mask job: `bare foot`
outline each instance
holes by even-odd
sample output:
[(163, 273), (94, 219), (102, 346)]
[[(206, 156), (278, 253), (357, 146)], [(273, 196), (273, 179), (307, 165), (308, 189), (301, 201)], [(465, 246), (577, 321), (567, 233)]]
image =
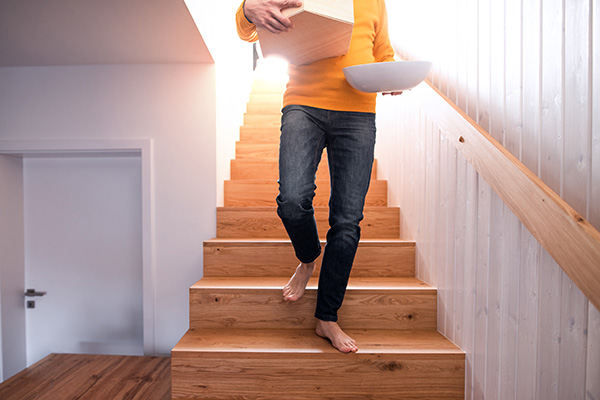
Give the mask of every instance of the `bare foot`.
[(283, 287), (283, 296), (284, 300), (289, 301), (295, 301), (299, 299), (303, 296), (307, 284), (313, 272), (315, 267), (315, 263), (313, 262), (308, 264), (302, 263), (297, 267), (295, 272), (287, 284)]
[(334, 347), (343, 353), (356, 352), (358, 348), (354, 339), (345, 334), (336, 322), (317, 320), (316, 335), (329, 339)]

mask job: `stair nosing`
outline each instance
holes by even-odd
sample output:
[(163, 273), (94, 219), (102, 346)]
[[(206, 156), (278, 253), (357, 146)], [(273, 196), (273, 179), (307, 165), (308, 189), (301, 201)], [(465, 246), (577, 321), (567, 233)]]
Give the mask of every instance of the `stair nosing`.
[[(429, 293), (436, 294), (438, 289), (414, 277), (350, 277), (348, 284), (347, 291), (358, 292), (372, 292), (401, 291), (406, 294), (425, 294)], [(272, 276), (270, 277), (204, 277), (190, 287), (190, 291), (209, 290), (218, 290), (222, 291), (231, 290), (275, 290), (279, 291), (288, 281), (290, 277), (280, 277)], [(306, 287), (306, 291), (313, 291), (317, 289), (318, 285), (318, 277), (313, 276)]]
[[(359, 352), (350, 355), (342, 353), (333, 348), (326, 339), (318, 337), (312, 329), (247, 329), (224, 328), (220, 329), (190, 329), (172, 350), (172, 355), (185, 354), (203, 355), (206, 357), (217, 356), (221, 357), (226, 356), (233, 357), (252, 354), (259, 355), (281, 356), (285, 357), (301, 355), (312, 356), (344, 357), (353, 356), (393, 356), (441, 358), (447, 359), (456, 357), (461, 359), (465, 357), (465, 352), (438, 331), (426, 330), (410, 330), (405, 331), (385, 330), (347, 329), (346, 333), (357, 339), (359, 346)], [(411, 342), (406, 338), (414, 337), (415, 333), (420, 336), (428, 336), (428, 340), (444, 344), (445, 348), (427, 348), (423, 345), (421, 349), (407, 347), (402, 349), (402, 343)], [(197, 344), (205, 339), (222, 338), (228, 336), (240, 340), (233, 344), (217, 346), (212, 343), (204, 345)], [(398, 341), (394, 344), (386, 343), (368, 344), (368, 338), (379, 335), (392, 336), (391, 341)], [(268, 340), (263, 346), (255, 345), (253, 341), (255, 337), (260, 339), (274, 337), (276, 342)], [(295, 340), (301, 340), (305, 345), (295, 347), (293, 346)], [(241, 345), (247, 339), (249, 346), (242, 349)], [(286, 341), (292, 345), (285, 347)], [(361, 350), (361, 341), (363, 345)]]

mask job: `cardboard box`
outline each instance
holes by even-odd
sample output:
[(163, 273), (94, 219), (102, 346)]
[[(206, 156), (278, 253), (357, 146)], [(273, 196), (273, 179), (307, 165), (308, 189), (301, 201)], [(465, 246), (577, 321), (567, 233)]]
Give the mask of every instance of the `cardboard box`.
[(258, 35), (261, 49), (264, 57), (271, 56), (279, 56), (284, 58), (292, 64), (299, 65), (308, 64), (321, 59), (338, 56), (346, 54), (349, 48), (354, 22), (353, 0), (303, 0), (303, 6), (296, 8), (285, 9), (281, 12), (295, 23), (295, 27), (291, 31), (278, 34), (273, 34), (264, 29), (258, 29)]

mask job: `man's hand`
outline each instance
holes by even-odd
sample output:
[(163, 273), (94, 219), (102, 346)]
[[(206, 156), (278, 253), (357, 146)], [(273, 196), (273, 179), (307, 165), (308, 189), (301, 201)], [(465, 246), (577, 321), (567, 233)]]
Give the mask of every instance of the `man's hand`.
[(282, 14), (281, 10), (289, 8), (302, 6), (301, 0), (246, 0), (244, 7), (244, 11), (246, 18), (260, 28), (264, 28), (273, 33), (278, 34), (283, 32), (287, 32), (294, 27), (293, 22)]

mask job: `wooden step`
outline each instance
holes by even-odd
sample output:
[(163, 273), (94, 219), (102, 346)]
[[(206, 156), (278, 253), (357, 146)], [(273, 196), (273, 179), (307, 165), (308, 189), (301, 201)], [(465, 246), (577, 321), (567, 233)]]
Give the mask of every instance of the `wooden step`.
[[(310, 279), (304, 296), (299, 301), (291, 302), (283, 300), (282, 289), (289, 279), (288, 277), (204, 277), (190, 288), (190, 329), (215, 329), (228, 327), (243, 329), (314, 329), (316, 321), (314, 317), (317, 293), (317, 276)], [(350, 278), (342, 308), (338, 312), (340, 324), (347, 329), (408, 329), (435, 330), (437, 322), (437, 291), (416, 278)], [(290, 266), (290, 273), (294, 272), (294, 266)]]
[(280, 128), (281, 122), (281, 114), (251, 114), (245, 113), (243, 120), (244, 126), (250, 127), (273, 128)]
[(257, 141), (247, 142), (238, 141), (236, 144), (236, 159), (243, 159), (252, 158), (265, 159), (263, 158), (272, 159), (278, 159), (279, 155), (279, 142), (272, 142), (268, 141), (262, 142)]
[(273, 104), (282, 103), (282, 97), (283, 97), (282, 93), (266, 93), (250, 92), (248, 104)]
[[(293, 268), (298, 264), (290, 240), (234, 240), (212, 239), (204, 242), (204, 277), (233, 277), (244, 276), (263, 277), (274, 276), (289, 277)], [(415, 277), (415, 242), (402, 240), (361, 240), (359, 245), (351, 275), (353, 277)], [(319, 274), (321, 257), (318, 258), (315, 276)]]
[(254, 80), (253, 85), (252, 83), (251, 93), (256, 94), (276, 94), (282, 96), (285, 90), (287, 82), (266, 80), (264, 79), (260, 79), (258, 80)]
[(246, 107), (246, 113), (250, 114), (281, 115), (282, 103), (281, 99), (279, 101), (273, 102), (248, 103)]
[(271, 127), (265, 128), (240, 126), (240, 141), (247, 142), (252, 141), (261, 142), (265, 142), (279, 143), (280, 133), (280, 127)]
[[(277, 181), (232, 180), (224, 182), (224, 207), (270, 206), (274, 204), (279, 191), (279, 186)], [(376, 206), (383, 207), (387, 206), (387, 181), (375, 180), (371, 182), (365, 201), (365, 206)], [(316, 195), (313, 200), (314, 206), (327, 206), (329, 202), (330, 188), (329, 180), (319, 180), (315, 182), (317, 188), (315, 191)]]
[[(276, 181), (279, 177), (279, 163), (277, 159), (243, 159), (239, 160), (235, 159), (230, 162), (231, 180), (269, 180)], [(329, 179), (329, 171), (327, 158), (325, 156), (321, 161), (316, 176), (318, 180), (325, 180)], [(377, 160), (374, 160), (371, 179), (377, 179)]]
[[(217, 207), (217, 238), (226, 238), (230, 239), (239, 238), (245, 239), (249, 238), (286, 239), (288, 236), (276, 211), (276, 207)], [(398, 239), (400, 235), (400, 226), (399, 207), (365, 207), (364, 213), (365, 217), (361, 224), (361, 239)], [(324, 238), (328, 229), (328, 207), (315, 207), (315, 216), (320, 237)]]
[(387, 399), (464, 399), (465, 354), (436, 331), (380, 331), (376, 330), (346, 331), (358, 342), (359, 350), (356, 354), (343, 354), (332, 348), (328, 341), (315, 335), (312, 330), (248, 330), (221, 329), (217, 330), (189, 330), (172, 351), (172, 399), (265, 399), (292, 400)]

